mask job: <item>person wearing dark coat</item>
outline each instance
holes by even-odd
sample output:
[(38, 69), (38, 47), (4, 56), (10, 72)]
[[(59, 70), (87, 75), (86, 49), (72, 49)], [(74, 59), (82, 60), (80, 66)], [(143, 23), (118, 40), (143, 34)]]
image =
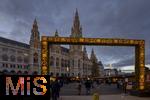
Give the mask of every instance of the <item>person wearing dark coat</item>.
[(91, 87), (91, 83), (90, 80), (87, 80), (85, 83), (86, 93), (87, 95), (90, 94)]
[(78, 95), (81, 95), (81, 91), (82, 87), (81, 82), (78, 82), (78, 88), (77, 86), (78, 91)]
[(52, 95), (52, 100), (57, 100), (59, 97), (60, 89), (60, 85), (58, 81), (59, 80), (55, 80), (51, 85)]

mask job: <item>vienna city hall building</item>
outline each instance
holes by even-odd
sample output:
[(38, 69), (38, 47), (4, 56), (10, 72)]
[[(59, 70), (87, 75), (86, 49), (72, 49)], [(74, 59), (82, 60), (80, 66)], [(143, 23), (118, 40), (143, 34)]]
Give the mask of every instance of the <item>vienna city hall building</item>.
[[(31, 32), (31, 36), (30, 39), (29, 44), (27, 44), (19, 42), (1, 37), (0, 38), (0, 73), (3, 74), (23, 75), (40, 74), (41, 72), (41, 57), (40, 38), (40, 34), (38, 30), (38, 24), (35, 18)], [(100, 69), (103, 67), (102, 62), (98, 60), (95, 54), (93, 48), (89, 57), (85, 46), (79, 45), (69, 45), (69, 47), (68, 48), (64, 46), (58, 44), (53, 45), (50, 45), (49, 48), (49, 65), (50, 69), (49, 73), (54, 76), (71, 76), (78, 77), (76, 76), (82, 77), (86, 77), (91, 75), (92, 73), (92, 62), (94, 61), (99, 64), (98, 65)], [(77, 10), (74, 17), (73, 24), (70, 37), (81, 38), (82, 36), (82, 28), (80, 24), (79, 16)], [(59, 33), (56, 31), (54, 34), (55, 37), (59, 37)]]

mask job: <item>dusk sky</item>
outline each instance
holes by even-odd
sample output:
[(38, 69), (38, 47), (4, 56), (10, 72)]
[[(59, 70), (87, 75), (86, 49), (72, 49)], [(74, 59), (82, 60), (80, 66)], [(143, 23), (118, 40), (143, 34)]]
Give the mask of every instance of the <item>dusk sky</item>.
[[(0, 0), (0, 37), (4, 37), (21, 42), (28, 43), (30, 38), (32, 25), (35, 18), (36, 18), (39, 26), (39, 31), (41, 36), (46, 35), (53, 36), (56, 29), (58, 30), (60, 36), (69, 36), (71, 33), (71, 29), (73, 22), (74, 15), (76, 8), (78, 9), (80, 20), (82, 26), (83, 32), (83, 37), (110, 38), (114, 38), (137, 39), (144, 39), (146, 44), (146, 52), (145, 50), (146, 58), (146, 65), (150, 63), (150, 0)], [(98, 47), (93, 47), (95, 51), (98, 58), (105, 64), (113, 64), (113, 66), (118, 67), (129, 66), (134, 64), (134, 55), (135, 57), (134, 47), (115, 47), (102, 46)], [(89, 53), (92, 47), (88, 48)]]

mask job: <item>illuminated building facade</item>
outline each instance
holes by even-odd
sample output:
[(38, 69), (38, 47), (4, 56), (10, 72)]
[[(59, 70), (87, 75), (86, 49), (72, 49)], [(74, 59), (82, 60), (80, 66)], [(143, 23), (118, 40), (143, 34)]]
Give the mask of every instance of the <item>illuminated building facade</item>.
[[(82, 77), (86, 77), (91, 76), (91, 72), (92, 62), (93, 58), (98, 64), (97, 58), (94, 52), (92, 49), (91, 56), (89, 59), (87, 51), (85, 45), (84, 47), (81, 45), (69, 45), (69, 48), (64, 47), (60, 45), (50, 45), (49, 48), (49, 56), (50, 60), (49, 64), (50, 68), (50, 74), (54, 76), (61, 76)], [(82, 28), (80, 24), (79, 15), (78, 17), (78, 12), (76, 11), (73, 23), (73, 26), (71, 30), (71, 34), (70, 37), (73, 38), (82, 38)], [(55, 36), (56, 37), (60, 37), (56, 29)]]
[(33, 26), (33, 27), (31, 31), (32, 35), (31, 33), (30, 43), (28, 44), (23, 43), (8, 39), (0, 37), (0, 73), (3, 74), (21, 75), (36, 74), (37, 74), (41, 71), (39, 70), (40, 64), (40, 36), (38, 30), (38, 28), (36, 20), (35, 19)]
[[(35, 18), (32, 28), (29, 44), (27, 44), (4, 38), (1, 37), (0, 42), (0, 71), (1, 73), (10, 74), (40, 74), (41, 70), (41, 63), (40, 59), (41, 57), (40, 34), (38, 30), (38, 24), (36, 20)], [(91, 75), (92, 60), (96, 60), (97, 64), (98, 62), (97, 58), (94, 52), (94, 50), (92, 50), (90, 59), (88, 56), (88, 54), (85, 46), (79, 45), (70, 45), (69, 48), (65, 47), (60, 44), (57, 45), (53, 44), (54, 45), (49, 45), (49, 58), (50, 60), (49, 65), (51, 69), (49, 70), (51, 75), (56, 76), (72, 76), (76, 77), (77, 76), (82, 77), (86, 77)], [(72, 28), (71, 29), (71, 33), (70, 37), (77, 38), (82, 38), (82, 27), (81, 27), (79, 18), (78, 11), (76, 10)], [(60, 37), (56, 29), (56, 31), (54, 37)]]

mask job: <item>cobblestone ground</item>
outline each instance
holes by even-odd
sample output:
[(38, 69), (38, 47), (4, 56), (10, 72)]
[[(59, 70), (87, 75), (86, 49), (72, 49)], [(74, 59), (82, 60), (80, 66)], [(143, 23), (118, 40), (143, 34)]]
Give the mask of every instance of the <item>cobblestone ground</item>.
[(116, 85), (114, 84), (110, 85), (104, 84), (97, 86), (98, 85), (93, 86), (96, 87), (91, 90), (91, 94), (90, 95), (86, 95), (86, 93), (84, 85), (82, 85), (82, 91), (81, 95), (78, 95), (77, 87), (77, 83), (72, 83), (68, 85), (64, 85), (64, 86), (61, 90), (60, 95), (61, 95), (59, 100), (93, 100), (93, 93), (98, 90), (99, 96), (99, 100), (150, 100), (150, 97), (144, 98), (146, 97), (140, 97), (128, 95), (125, 95), (121, 89), (117, 89)]
[[(100, 95), (99, 100), (150, 100), (150, 99), (148, 96), (147, 98), (143, 97), (139, 97), (127, 95), (125, 96), (122, 94), (119, 94), (115, 95)], [(92, 96), (64, 96), (60, 97), (60, 99), (58, 100), (94, 100)]]
[[(102, 84), (98, 86), (96, 85), (93, 86), (95, 87), (91, 89), (91, 91), (90, 95), (92, 95), (95, 91), (99, 91), (97, 92), (102, 95), (104, 95), (108, 94), (106, 95), (111, 94), (121, 94), (123, 91), (121, 89), (117, 89), (116, 84), (109, 85), (105, 84)], [(68, 85), (65, 84), (61, 90), (60, 94), (63, 96), (78, 95), (77, 85), (79, 84), (76, 83), (72, 83)], [(86, 90), (84, 84), (82, 86), (82, 90), (81, 95), (86, 95)]]

